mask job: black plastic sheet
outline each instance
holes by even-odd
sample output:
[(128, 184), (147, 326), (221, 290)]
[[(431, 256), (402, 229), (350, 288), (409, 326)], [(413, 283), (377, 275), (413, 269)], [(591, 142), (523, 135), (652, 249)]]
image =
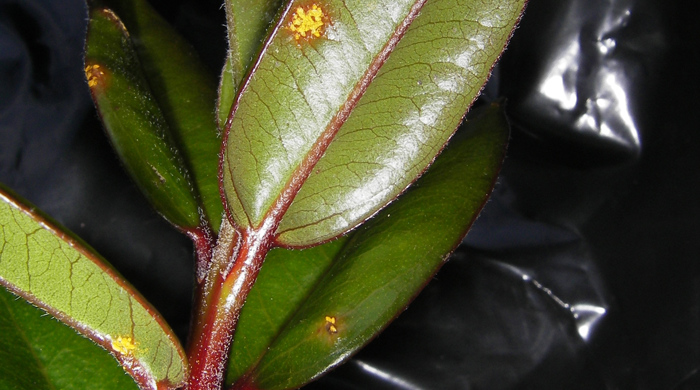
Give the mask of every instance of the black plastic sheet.
[[(700, 389), (700, 205), (698, 104), (700, 47), (688, 1), (620, 0), (533, 0), (481, 100), (506, 96), (513, 129), (509, 153), (493, 197), (458, 251), (411, 306), (387, 330), (350, 361), (308, 387), (322, 389)], [(190, 244), (156, 215), (123, 172), (101, 130), (83, 79), (81, 55), (86, 13), (80, 0), (0, 0), (0, 180), (76, 232), (107, 258), (153, 302), (182, 337), (186, 334), (192, 282), (192, 250)], [(217, 1), (158, 2), (161, 12), (186, 32), (215, 72), (224, 53), (223, 17)]]

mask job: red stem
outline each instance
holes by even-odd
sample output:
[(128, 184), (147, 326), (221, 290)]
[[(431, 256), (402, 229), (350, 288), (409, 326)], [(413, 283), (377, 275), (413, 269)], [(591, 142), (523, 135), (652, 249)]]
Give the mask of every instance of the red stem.
[(196, 264), (196, 274), (198, 285), (201, 284), (206, 276), (206, 272), (209, 268), (209, 264), (211, 260), (214, 243), (214, 238), (210, 227), (208, 223), (207, 223), (202, 226), (192, 229), (183, 229), (184, 233), (192, 240), (195, 246), (196, 256), (197, 261)]
[(233, 335), (241, 309), (257, 277), (260, 268), (272, 242), (268, 229), (237, 231), (226, 221), (224, 221), (209, 269), (198, 294), (198, 307), (195, 313), (196, 320), (191, 335), (191, 344), (189, 349), (190, 377), (186, 390), (222, 390), (224, 377)]

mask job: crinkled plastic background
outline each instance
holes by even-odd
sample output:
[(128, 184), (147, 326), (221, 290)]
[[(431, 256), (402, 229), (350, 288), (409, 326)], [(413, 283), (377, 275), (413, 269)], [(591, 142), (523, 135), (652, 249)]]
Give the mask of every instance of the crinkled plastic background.
[[(352, 360), (308, 387), (320, 389), (700, 389), (700, 183), (698, 149), (700, 138), (698, 107), (700, 44), (690, 1), (622, 0), (531, 0), (520, 26), (484, 94), (483, 101), (506, 96), (513, 129), (508, 156), (493, 197), (458, 251), (405, 313)], [(186, 334), (192, 279), (191, 245), (156, 215), (123, 172), (101, 130), (83, 78), (81, 54), (86, 14), (80, 0), (0, 0), (0, 180), (75, 231), (107, 258), (155, 304), (181, 336)], [(157, 7), (193, 41), (214, 72), (218, 70), (224, 50), (223, 15), (218, 0), (160, 2)]]

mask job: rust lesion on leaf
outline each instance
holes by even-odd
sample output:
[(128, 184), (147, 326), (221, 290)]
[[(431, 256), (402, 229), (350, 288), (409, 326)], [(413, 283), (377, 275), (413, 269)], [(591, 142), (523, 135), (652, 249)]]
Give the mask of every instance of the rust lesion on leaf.
[(287, 28), (293, 35), (297, 42), (304, 41), (309, 41), (323, 36), (328, 23), (328, 13), (317, 3), (314, 2), (306, 5), (300, 5), (296, 7), (288, 24)]
[(334, 316), (327, 316), (329, 315), (325, 316), (325, 324), (326, 330), (329, 334), (334, 335), (338, 333), (338, 329), (337, 318)]
[(129, 356), (133, 356), (138, 347), (138, 343), (135, 342), (132, 337), (128, 336), (119, 336), (111, 341), (112, 348), (119, 353), (123, 355)]
[(99, 64), (86, 64), (85, 69), (84, 69), (89, 88), (101, 87), (105, 87), (107, 75), (105, 68)]

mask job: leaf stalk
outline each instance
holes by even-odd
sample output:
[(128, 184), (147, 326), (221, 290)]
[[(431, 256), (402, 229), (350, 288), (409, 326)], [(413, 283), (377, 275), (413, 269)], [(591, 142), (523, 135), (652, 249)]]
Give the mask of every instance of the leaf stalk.
[(199, 283), (197, 305), (195, 312), (195, 322), (190, 338), (189, 358), (190, 366), (190, 376), (186, 390), (222, 390), (223, 383), (233, 336), (243, 305), (258, 275), (259, 271), (272, 243), (270, 229), (245, 230), (240, 232), (224, 218), (219, 236), (210, 265), (203, 283)]

